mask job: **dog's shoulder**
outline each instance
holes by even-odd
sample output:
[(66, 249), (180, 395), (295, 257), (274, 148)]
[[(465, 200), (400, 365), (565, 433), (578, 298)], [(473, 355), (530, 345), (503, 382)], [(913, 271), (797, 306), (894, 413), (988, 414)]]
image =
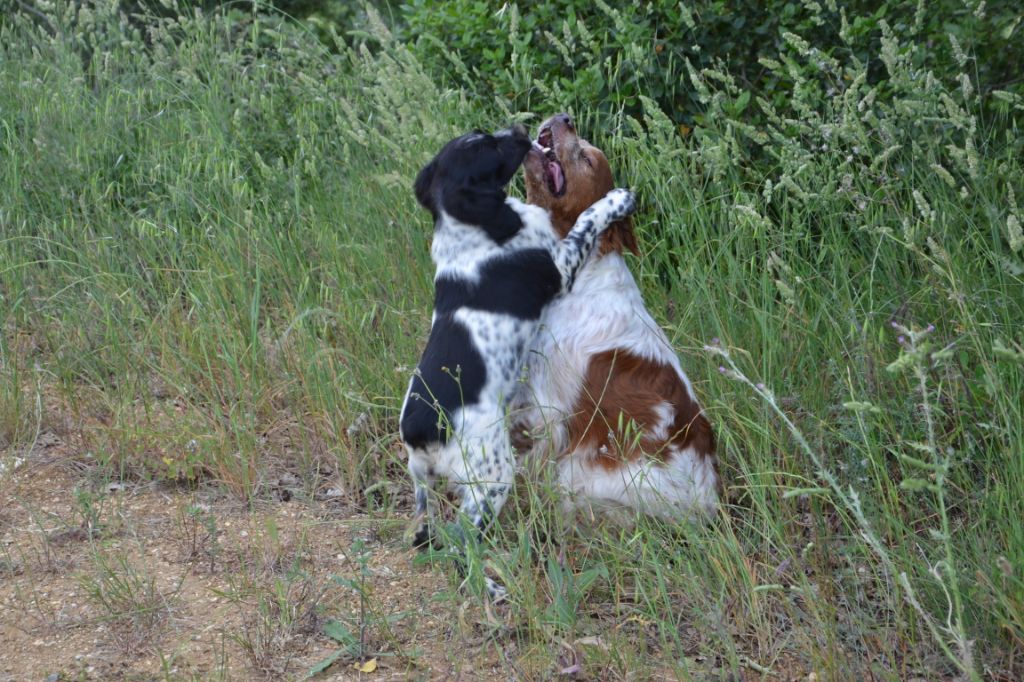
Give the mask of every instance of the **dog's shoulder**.
[(489, 270), (505, 285), (517, 288), (515, 281), (507, 278), (510, 273), (533, 269), (542, 277), (548, 274), (552, 251), (558, 241), (546, 209), (528, 204), (508, 196), (503, 204), (517, 215), (521, 226), (508, 240), (496, 241), (486, 227), (466, 222), (444, 211), (439, 213), (431, 249), (432, 257), (437, 268), (435, 281), (463, 279), (482, 285), (481, 277)]
[(488, 262), (481, 270), (476, 308), (512, 316), (524, 320), (538, 320), (546, 305), (561, 291), (561, 276), (548, 249), (542, 248), (526, 248), (506, 252)]
[(437, 269), (436, 279), (447, 278), (451, 279), (462, 278), (472, 280), (478, 279), (480, 264), (504, 251), (503, 244), (496, 242), (485, 229), (478, 225), (465, 222), (445, 212), (441, 212), (436, 223), (435, 230), (431, 246), (431, 255)]
[(508, 250), (517, 250), (537, 248), (541, 249), (552, 250), (557, 242), (557, 236), (552, 226), (549, 212), (542, 207), (525, 203), (515, 197), (508, 197), (504, 200), (506, 205), (519, 216), (522, 225), (513, 238), (505, 245)]

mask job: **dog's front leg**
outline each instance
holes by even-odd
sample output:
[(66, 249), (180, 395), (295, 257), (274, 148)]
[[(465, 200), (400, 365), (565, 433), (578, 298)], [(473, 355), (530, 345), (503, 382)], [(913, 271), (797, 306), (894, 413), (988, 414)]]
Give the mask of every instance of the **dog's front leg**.
[(632, 214), (636, 208), (636, 198), (630, 191), (619, 188), (611, 191), (580, 214), (571, 231), (558, 245), (554, 255), (555, 264), (562, 277), (562, 289), (565, 293), (571, 289), (579, 270), (589, 257), (600, 234), (614, 222)]

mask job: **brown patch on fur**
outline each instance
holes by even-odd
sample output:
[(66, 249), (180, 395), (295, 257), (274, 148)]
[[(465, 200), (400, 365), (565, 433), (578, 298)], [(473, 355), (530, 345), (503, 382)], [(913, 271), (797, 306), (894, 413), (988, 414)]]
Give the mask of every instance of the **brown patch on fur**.
[[(581, 394), (567, 423), (571, 452), (583, 448), (595, 453), (593, 462), (610, 471), (643, 456), (653, 457), (664, 461), (671, 455), (670, 446), (681, 449), (692, 448), (697, 454), (711, 459), (717, 469), (714, 434), (708, 421), (674, 368), (619, 349), (595, 354), (590, 358)], [(663, 438), (656, 438), (652, 431), (658, 428), (661, 418), (656, 407), (669, 403), (676, 413)]]
[[(578, 136), (567, 116), (557, 114), (541, 126), (550, 129), (553, 141), (552, 148), (562, 168), (567, 188), (563, 196), (557, 197), (549, 190), (545, 177), (540, 153), (534, 150), (527, 154), (524, 165), (528, 203), (544, 207), (550, 211), (553, 225), (561, 237), (566, 237), (580, 214), (614, 188), (614, 180), (609, 162), (601, 150)], [(631, 218), (626, 218), (611, 225), (602, 236), (598, 248), (600, 256), (615, 251), (620, 253), (627, 250), (638, 256), (639, 252)]]

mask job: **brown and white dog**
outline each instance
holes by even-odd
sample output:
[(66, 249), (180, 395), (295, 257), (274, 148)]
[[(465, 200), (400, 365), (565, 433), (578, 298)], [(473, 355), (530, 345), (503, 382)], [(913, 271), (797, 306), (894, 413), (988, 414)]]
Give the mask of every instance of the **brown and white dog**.
[[(629, 217), (609, 228), (582, 269), (572, 291), (551, 304), (544, 313), (525, 366), (527, 379), (515, 403), (513, 434), (527, 434), (533, 457), (554, 454), (559, 485), (568, 491), (572, 506), (609, 511), (631, 509), (668, 519), (687, 519), (713, 515), (718, 507), (720, 485), (713, 432), (666, 336), (645, 308), (640, 291), (623, 258), (623, 250), (639, 253)], [(580, 213), (613, 188), (613, 176), (606, 155), (577, 135), (571, 117), (559, 113), (544, 123), (524, 165), (528, 203), (548, 209), (557, 234), (564, 238)]]

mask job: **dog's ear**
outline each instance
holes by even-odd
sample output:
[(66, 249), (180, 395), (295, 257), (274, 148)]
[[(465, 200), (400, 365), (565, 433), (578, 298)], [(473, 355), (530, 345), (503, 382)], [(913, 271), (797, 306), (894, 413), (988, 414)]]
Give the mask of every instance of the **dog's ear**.
[(500, 189), (487, 189), (468, 187), (445, 189), (444, 200), (444, 209), (457, 220), (472, 225), (478, 226), (485, 231), (492, 240), (500, 245), (515, 235), (522, 227), (522, 222), (518, 213), (506, 204), (504, 191)]
[(639, 246), (633, 228), (632, 216), (628, 216), (611, 224), (606, 231), (602, 242), (601, 251), (602, 254), (612, 251), (617, 251), (621, 253), (625, 250), (630, 252), (636, 256), (640, 256)]
[(430, 210), (436, 219), (437, 215), (437, 209), (433, 192), (433, 183), (438, 164), (435, 158), (419, 171), (414, 183), (414, 190), (417, 200), (421, 205)]

